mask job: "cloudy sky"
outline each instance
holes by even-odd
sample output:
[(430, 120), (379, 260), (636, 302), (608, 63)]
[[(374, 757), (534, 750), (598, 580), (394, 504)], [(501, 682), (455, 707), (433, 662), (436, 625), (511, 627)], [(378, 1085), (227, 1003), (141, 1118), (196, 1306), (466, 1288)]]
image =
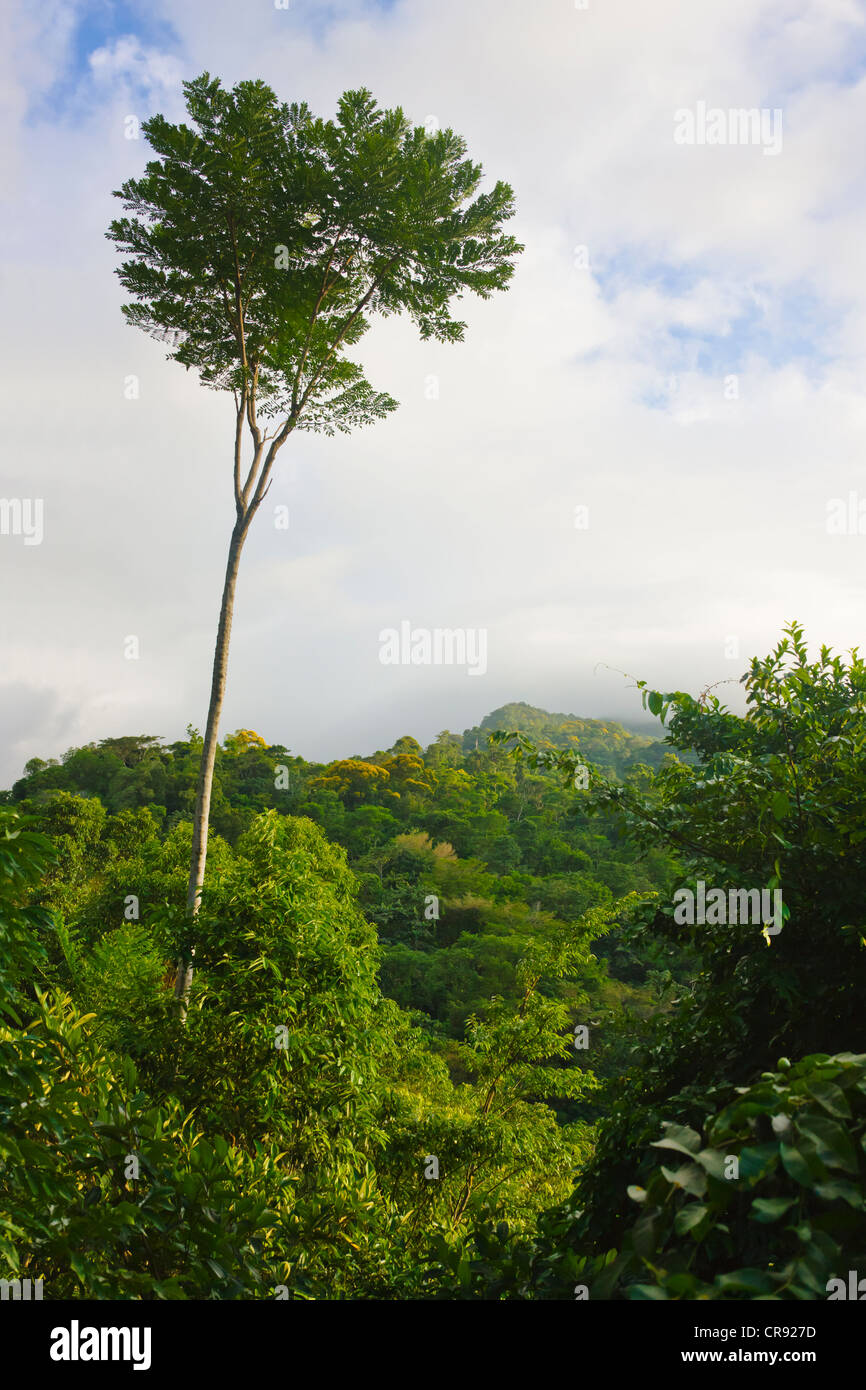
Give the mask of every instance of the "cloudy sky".
[[(0, 34), (4, 457), (0, 495), (23, 505), (1, 533), (0, 786), (19, 776), (25, 760), (124, 732), (180, 737), (189, 722), (203, 728), (225, 551), (233, 519), (231, 400), (205, 391), (154, 342), (124, 325), (107, 224), (119, 209), (110, 192), (147, 161), (146, 141), (127, 137), (152, 112), (182, 117), (181, 81), (207, 69), (228, 84), (254, 77), (330, 116), (342, 90), (367, 85), (380, 103), (459, 131), (490, 177), (512, 183), (519, 211), (509, 228), (527, 247), (509, 293), (466, 304), (467, 340), (460, 346), (423, 345), (408, 324), (374, 326), (362, 351), (372, 380), (402, 403), (388, 420), (349, 438), (295, 437), (280, 454), (276, 482), (246, 544), (239, 587), (223, 731), (245, 726), (319, 760), (388, 746), (405, 731), (427, 742), (446, 726), (458, 732), (510, 699), (590, 716), (641, 717), (627, 672), (668, 690), (734, 679), (796, 616), (812, 639), (845, 650), (864, 641), (866, 416), (866, 6), (853, 0), (576, 0), (291, 0), (284, 10), (269, 0), (7, 0)], [(487, 669), (381, 664), (380, 632), (403, 623), (487, 633)], [(25, 518), (43, 503), (42, 543), (26, 543)], [(754, 129), (727, 118), (741, 108), (765, 113)], [(274, 526), (273, 506), (289, 507), (289, 529)], [(139, 638), (140, 659), (125, 659), (127, 637)]]

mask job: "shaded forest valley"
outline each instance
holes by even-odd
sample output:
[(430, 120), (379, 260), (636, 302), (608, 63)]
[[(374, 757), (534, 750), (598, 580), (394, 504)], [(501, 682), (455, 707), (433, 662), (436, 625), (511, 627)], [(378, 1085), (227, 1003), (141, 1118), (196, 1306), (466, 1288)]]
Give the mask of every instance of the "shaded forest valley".
[[(639, 690), (660, 738), (638, 736), (619, 725), (508, 704), (460, 736), (445, 731), (425, 749), (407, 734), (388, 749), (319, 766), (247, 729), (223, 738), (216, 763), (207, 880), (195, 931), (195, 969), (185, 1024), (173, 1006), (174, 960), (190, 948), (185, 896), (201, 739), (108, 738), (47, 761), (35, 757), (0, 803), (0, 1254), (7, 1277), (43, 1277), (46, 1297), (161, 1299), (822, 1299), (866, 1256), (866, 1057), (863, 1048), (866, 675), (859, 657), (810, 656), (795, 624), (745, 675), (746, 713), (736, 716), (716, 696)], [(781, 894), (784, 921), (684, 920), (676, 904), (699, 885)]]

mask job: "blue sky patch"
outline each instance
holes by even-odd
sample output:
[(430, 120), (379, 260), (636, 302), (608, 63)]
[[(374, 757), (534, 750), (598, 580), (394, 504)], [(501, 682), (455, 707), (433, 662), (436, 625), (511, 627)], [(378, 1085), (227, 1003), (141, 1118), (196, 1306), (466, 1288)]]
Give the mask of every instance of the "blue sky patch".
[[(615, 254), (594, 270), (603, 299), (610, 304), (628, 289), (652, 288), (664, 299), (676, 300), (689, 295), (701, 281), (733, 286), (732, 309), (720, 316), (717, 332), (707, 323), (694, 327), (677, 322), (661, 323), (652, 345), (653, 357), (662, 375), (690, 372), (719, 376), (740, 371), (750, 359), (758, 358), (775, 370), (794, 363), (814, 379), (833, 360), (830, 343), (843, 317), (844, 307), (827, 304), (808, 283), (768, 285), (752, 280), (738, 283), (734, 274), (720, 276), (718, 266), (698, 262), (676, 263), (645, 258), (631, 250)], [(666, 393), (661, 391), (658, 405), (666, 401)]]
[(74, 118), (82, 102), (82, 88), (91, 78), (90, 56), (99, 49), (109, 46), (124, 37), (137, 39), (144, 48), (153, 48), (181, 57), (183, 49), (179, 36), (170, 23), (156, 15), (137, 0), (88, 0), (82, 7), (72, 33), (64, 69), (49, 89), (34, 102), (28, 114), (28, 121), (33, 124), (45, 119)]

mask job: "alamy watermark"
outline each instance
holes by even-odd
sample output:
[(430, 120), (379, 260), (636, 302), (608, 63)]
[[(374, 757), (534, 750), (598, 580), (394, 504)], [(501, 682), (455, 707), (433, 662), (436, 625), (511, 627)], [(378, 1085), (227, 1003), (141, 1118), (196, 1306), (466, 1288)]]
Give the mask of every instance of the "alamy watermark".
[(778, 934), (782, 927), (784, 918), (782, 890), (732, 888), (726, 891), (721, 888), (708, 888), (703, 880), (697, 880), (695, 891), (686, 887), (674, 892), (674, 921), (680, 925), (762, 924), (768, 936)]
[(848, 1270), (847, 1283), (842, 1278), (836, 1277), (830, 1279), (825, 1286), (828, 1297), (828, 1301), (843, 1300), (862, 1301), (866, 1300), (866, 1279), (860, 1279), (858, 1271)]
[(413, 628), (409, 620), (402, 620), (399, 629), (387, 628), (379, 633), (379, 659), (382, 665), (445, 665), (466, 666), (468, 676), (485, 675), (487, 668), (487, 629), (441, 629)]
[(0, 498), (0, 536), (23, 536), (25, 545), (40, 545), (44, 537), (44, 503), (42, 498)]
[(847, 493), (847, 498), (832, 498), (827, 500), (825, 526), (828, 535), (866, 535), (866, 499), (860, 497), (854, 489)]
[(782, 150), (782, 110), (778, 108), (708, 108), (706, 101), (697, 101), (695, 109), (679, 108), (674, 113), (674, 142), (679, 145), (762, 145), (764, 155), (779, 155)]
[(118, 1361), (131, 1362), (134, 1371), (149, 1369), (151, 1364), (151, 1329), (147, 1327), (108, 1327), (80, 1326), (78, 1319), (72, 1319), (69, 1327), (57, 1326), (51, 1332), (50, 1358), (54, 1361)]
[(32, 1280), (30, 1278), (0, 1279), (0, 1300), (6, 1300), (41, 1301), (43, 1297), (43, 1276)]

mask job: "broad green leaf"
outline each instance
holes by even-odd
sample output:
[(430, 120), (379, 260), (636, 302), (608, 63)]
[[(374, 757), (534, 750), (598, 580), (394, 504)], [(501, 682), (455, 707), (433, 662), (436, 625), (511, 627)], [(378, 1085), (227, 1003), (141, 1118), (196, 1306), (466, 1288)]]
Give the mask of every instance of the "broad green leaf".
[(764, 1223), (771, 1223), (780, 1219), (790, 1208), (796, 1204), (797, 1198), (774, 1197), (776, 1198), (756, 1198), (752, 1201), (750, 1213), (754, 1220)]

